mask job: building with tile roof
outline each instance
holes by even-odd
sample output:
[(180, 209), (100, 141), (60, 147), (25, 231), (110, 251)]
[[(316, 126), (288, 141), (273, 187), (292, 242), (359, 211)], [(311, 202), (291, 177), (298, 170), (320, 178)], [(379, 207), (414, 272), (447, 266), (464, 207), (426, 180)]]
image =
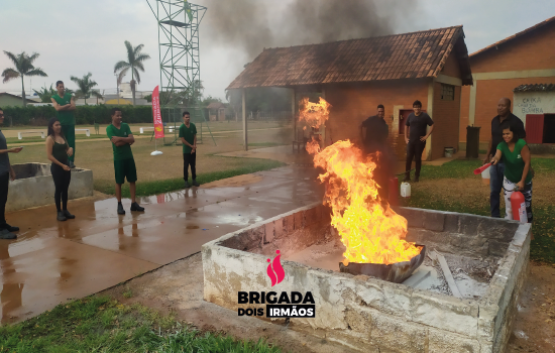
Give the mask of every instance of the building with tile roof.
[[(404, 120), (412, 110), (412, 103), (416, 100), (421, 100), (424, 109), (434, 120), (436, 127), (426, 146), (425, 159), (429, 160), (443, 157), (445, 147), (458, 147), (461, 87), (473, 83), (462, 26), (444, 28), (394, 35), (340, 41), (318, 44), (266, 49), (252, 62), (246, 66), (243, 72), (229, 84), (227, 90), (242, 90), (246, 95), (251, 90), (261, 87), (277, 87), (290, 88), (297, 103), (306, 92), (317, 92), (332, 105), (330, 117), (325, 130), (325, 145), (341, 139), (359, 140), (359, 126), (364, 119), (375, 114), (377, 105), (384, 104), (386, 112), (386, 120), (390, 128), (390, 138), (400, 159), (405, 157)], [(291, 109), (296, 113), (296, 106)]]
[[(536, 117), (534, 121), (528, 121), (527, 115), (533, 114), (555, 114), (555, 105), (549, 102), (555, 102), (555, 93), (552, 88), (555, 84), (555, 16), (502, 40), (492, 44), (470, 55), (470, 64), (472, 71), (474, 86), (463, 88), (461, 107), (461, 118), (460, 139), (462, 147), (466, 142), (466, 125), (481, 126), (480, 133), (481, 149), (485, 149), (491, 138), (491, 121), (497, 114), (497, 103), (501, 97), (506, 97), (512, 100), (512, 112), (523, 120), (527, 130), (532, 129), (536, 135), (532, 136), (532, 141), (543, 141), (543, 137), (544, 121), (549, 120), (545, 126), (555, 127), (550, 119)], [(555, 136), (547, 137), (547, 141), (555, 140)], [(542, 128), (538, 130), (540, 119)]]

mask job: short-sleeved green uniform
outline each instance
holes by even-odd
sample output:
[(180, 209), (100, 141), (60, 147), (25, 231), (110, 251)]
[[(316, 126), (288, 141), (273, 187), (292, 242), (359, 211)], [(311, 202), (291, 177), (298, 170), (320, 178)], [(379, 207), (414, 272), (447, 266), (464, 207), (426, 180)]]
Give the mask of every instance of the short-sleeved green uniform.
[[(126, 178), (128, 182), (135, 182), (137, 178), (136, 168), (130, 144), (126, 144), (122, 146), (117, 146), (112, 142), (114, 161), (115, 179), (117, 184), (123, 184)], [(127, 137), (132, 134), (128, 124), (122, 122), (119, 129), (112, 124), (108, 126), (106, 130), (107, 134), (110, 139), (115, 136), (118, 137)]]
[[(192, 145), (194, 144), (194, 138), (197, 133), (197, 130), (195, 124), (191, 122), (189, 127), (188, 127), (184, 124), (181, 125), (179, 131), (179, 136), (180, 138), (184, 138), (186, 141)], [(192, 150), (193, 149), (189, 146), (183, 143), (183, 153), (186, 154), (190, 154)]]
[[(501, 151), (504, 165), (504, 176), (510, 181), (514, 183), (518, 183), (522, 178), (523, 171), (526, 163), (522, 160), (521, 151), (526, 144), (526, 141), (523, 139), (519, 139), (515, 144), (513, 152), (510, 151), (508, 146), (506, 142), (502, 142), (498, 144), (497, 149)], [(525, 180), (525, 184), (531, 183), (532, 177), (532, 173), (529, 171), (527, 176)]]
[[(67, 111), (58, 111), (57, 116), (62, 126), (62, 131), (70, 147), (73, 148), (73, 155), (68, 159), (74, 162), (75, 152), (75, 120), (74, 111)], [(72, 94), (66, 92), (62, 98), (57, 93), (51, 97), (61, 106), (63, 106), (71, 103)]]

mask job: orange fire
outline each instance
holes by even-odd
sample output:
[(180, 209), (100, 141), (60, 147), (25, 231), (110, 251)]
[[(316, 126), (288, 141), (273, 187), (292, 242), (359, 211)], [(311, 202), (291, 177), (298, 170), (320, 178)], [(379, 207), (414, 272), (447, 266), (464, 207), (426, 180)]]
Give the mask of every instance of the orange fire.
[[(327, 121), (329, 117), (329, 108), (332, 106), (322, 98), (320, 98), (318, 103), (309, 102), (309, 98), (305, 98), (301, 100), (299, 105), (301, 108), (299, 116), (299, 121), (304, 122), (309, 126), (317, 129)], [(306, 126), (302, 128), (306, 130)]]
[[(343, 262), (346, 266), (350, 262), (388, 264), (407, 261), (420, 253), (421, 248), (404, 240), (407, 233), (407, 223), (406, 219), (395, 213), (384, 200), (380, 199), (378, 192), (379, 185), (374, 180), (373, 173), (376, 168), (375, 155), (367, 155), (360, 149), (348, 140), (338, 141), (321, 151), (318, 141), (314, 139), (306, 145), (307, 152), (314, 155), (314, 163), (316, 167), (323, 168), (325, 172), (319, 176), (319, 180), (327, 185), (324, 202), (332, 208), (332, 219), (331, 224), (337, 229), (346, 248)], [(322, 111), (314, 110), (312, 120), (325, 122), (327, 118), (320, 117)], [(319, 105), (327, 109), (330, 105), (322, 105), (322, 98)], [(310, 117), (310, 111), (303, 113)]]

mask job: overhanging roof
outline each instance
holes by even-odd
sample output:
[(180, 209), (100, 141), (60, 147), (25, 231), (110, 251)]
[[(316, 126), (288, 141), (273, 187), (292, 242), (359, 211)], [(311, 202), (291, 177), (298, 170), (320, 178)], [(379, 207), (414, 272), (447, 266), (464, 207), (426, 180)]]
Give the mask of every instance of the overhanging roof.
[(472, 84), (472, 78), (462, 26), (450, 27), (388, 36), (349, 40), (318, 44), (266, 49), (231, 83), (227, 89), (233, 89), (255, 87), (285, 87), (320, 84), (427, 78), (437, 77), (443, 68), (447, 59), (452, 52), (456, 53), (464, 85)]

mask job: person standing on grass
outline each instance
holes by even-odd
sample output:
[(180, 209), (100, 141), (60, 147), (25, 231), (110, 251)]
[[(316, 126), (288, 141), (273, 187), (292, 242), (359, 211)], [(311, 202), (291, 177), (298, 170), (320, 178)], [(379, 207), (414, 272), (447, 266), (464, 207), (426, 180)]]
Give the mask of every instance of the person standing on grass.
[(179, 132), (179, 136), (183, 144), (184, 175), (185, 184), (185, 188), (189, 188), (191, 186), (188, 182), (188, 173), (189, 165), (191, 168), (192, 180), (192, 186), (200, 186), (196, 181), (196, 168), (197, 130), (195, 124), (190, 122), (190, 113), (186, 111), (183, 114), (183, 123), (180, 127)]
[[(497, 108), (498, 115), (492, 119), (491, 126), (491, 137), (489, 144), (488, 151), (484, 160), (484, 164), (489, 163), (491, 159), (497, 152), (497, 147), (503, 140), (503, 135), (501, 126), (506, 122), (514, 126), (515, 132), (518, 138), (525, 139), (526, 135), (523, 122), (510, 111), (511, 105), (510, 99), (506, 98), (502, 98), (498, 101)], [(505, 165), (503, 160), (490, 167), (490, 203), (491, 217), (500, 218), (500, 193), (503, 186), (504, 167)]]
[(46, 149), (48, 159), (52, 162), (51, 171), (55, 186), (55, 200), (57, 211), (57, 221), (63, 221), (76, 218), (67, 210), (69, 184), (71, 180), (71, 170), (68, 157), (72, 157), (73, 149), (68, 144), (62, 132), (62, 126), (57, 118), (53, 118), (49, 121), (48, 128), (48, 136), (46, 139)]
[(383, 200), (387, 200), (389, 196), (389, 178), (393, 176), (393, 164), (396, 163), (392, 160), (393, 154), (388, 147), (387, 143), (387, 139), (389, 132), (389, 128), (385, 120), (385, 107), (381, 104), (377, 106), (377, 115), (369, 117), (361, 123), (360, 128), (361, 139), (364, 151), (368, 154), (379, 152), (377, 162), (376, 168), (374, 172), (376, 181), (380, 187), (379, 194)]
[[(425, 149), (427, 139), (432, 133), (434, 129), (434, 122), (428, 114), (422, 111), (422, 103), (418, 100), (413, 103), (413, 112), (408, 117), (405, 126), (405, 141), (407, 145), (406, 169), (404, 181), (411, 181), (410, 173), (413, 159), (415, 160), (415, 182), (419, 181), (422, 159), (422, 154)], [(427, 133), (427, 126), (431, 127)]]
[[(15, 239), (18, 237), (11, 232), (19, 231), (20, 228), (7, 224), (5, 217), (5, 206), (7, 201), (9, 184), (9, 180), (15, 180), (16, 176), (14, 171), (10, 163), (8, 153), (19, 153), (24, 147), (16, 147), (8, 149), (6, 139), (1, 130), (0, 131), (0, 239)], [(4, 120), (4, 113), (1, 107), (0, 109), (0, 124), (3, 124)]]
[(505, 219), (513, 220), (512, 209), (510, 198), (514, 191), (519, 191), (523, 194), (525, 201), (528, 223), (532, 223), (533, 219), (532, 209), (531, 205), (532, 201), (532, 181), (533, 173), (531, 167), (531, 154), (528, 146), (525, 140), (519, 137), (520, 127), (511, 122), (505, 121), (501, 126), (503, 142), (497, 143), (496, 152), (491, 161), (495, 167), (502, 161), (504, 165), (504, 175), (503, 184), (505, 203), (506, 215)]
[(125, 212), (121, 202), (122, 186), (126, 178), (130, 185), (130, 191), (132, 203), (130, 210), (133, 211), (143, 212), (144, 208), (140, 206), (136, 201), (136, 184), (137, 176), (135, 164), (131, 148), (131, 146), (135, 141), (128, 124), (122, 122), (122, 112), (120, 108), (112, 108), (111, 112), (112, 124), (107, 127), (107, 134), (112, 143), (114, 160), (114, 164), (116, 187), (116, 195), (118, 203), (117, 213), (124, 216)]
[(76, 108), (74, 98), (70, 93), (65, 91), (64, 83), (61, 81), (57, 81), (56, 84), (57, 94), (54, 94), (51, 99), (54, 106), (57, 112), (58, 119), (61, 124), (62, 132), (69, 146), (73, 150), (73, 154), (68, 159), (70, 168), (75, 168), (74, 160), (75, 156), (75, 119), (74, 112)]

